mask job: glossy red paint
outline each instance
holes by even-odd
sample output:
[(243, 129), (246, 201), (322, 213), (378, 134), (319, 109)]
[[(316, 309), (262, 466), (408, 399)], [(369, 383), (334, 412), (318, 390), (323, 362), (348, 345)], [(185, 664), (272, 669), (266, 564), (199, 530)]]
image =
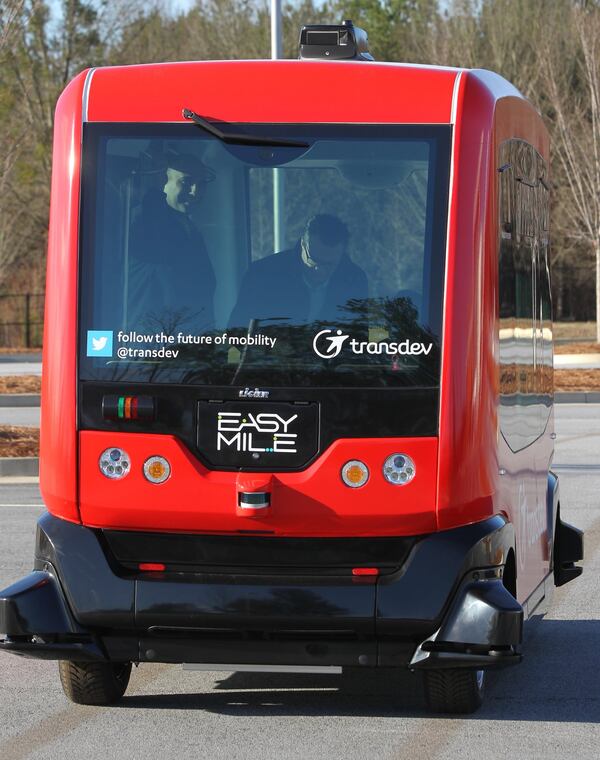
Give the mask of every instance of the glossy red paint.
[[(96, 461), (88, 470), (83, 459), (78, 469), (76, 393), (78, 223), (82, 120), (111, 121), (180, 121), (183, 105), (225, 121), (443, 123), (450, 121), (453, 89), (457, 70), (387, 64), (372, 64), (293, 61), (252, 61), (151, 65), (94, 70), (87, 81), (89, 93), (84, 97), (85, 71), (66, 88), (56, 107), (53, 183), (48, 261), (41, 446), (41, 490), (50, 513), (74, 521), (79, 521), (78, 472), (82, 473), (81, 500), (84, 504), (88, 474), (97, 475)], [(401, 523), (391, 532), (410, 533), (417, 529), (416, 525)], [(375, 527), (371, 516), (367, 533), (389, 532), (389, 526)], [(239, 87), (243, 81), (260, 81), (260, 90)], [(350, 535), (363, 528), (337, 525), (342, 534)], [(434, 528), (433, 518), (428, 515), (426, 531)], [(193, 529), (192, 523), (180, 525), (180, 529)], [(433, 510), (431, 496), (426, 510)], [(123, 515), (119, 524), (127, 523)]]
[[(338, 440), (305, 472), (268, 474), (258, 482), (232, 473), (208, 471), (172, 436), (76, 432), (77, 256), (80, 150), (84, 74), (71, 83), (57, 105), (48, 267), (41, 440), (41, 490), (49, 510), (57, 516), (94, 526), (146, 530), (226, 532), (267, 530), (279, 535), (362, 536), (419, 534), (463, 525), (502, 511), (518, 527), (520, 516), (514, 482), (499, 483), (499, 458), (504, 455), (497, 422), (498, 387), (497, 204), (496, 158), (499, 145), (510, 136), (526, 138), (547, 159), (548, 136), (536, 111), (503, 79), (488, 73), (385, 64), (280, 61), (249, 61), (152, 65), (95, 70), (90, 81), (87, 114), (91, 121), (181, 121), (184, 105), (212, 118), (235, 122), (454, 123), (453, 170), (449, 218), (438, 459), (438, 439)], [(416, 461), (418, 477), (408, 486), (394, 487), (384, 481), (380, 468), (389, 453), (402, 449)], [(111, 445), (126, 448), (134, 464), (131, 474), (121, 481), (109, 481), (98, 470), (98, 456)], [(541, 577), (540, 562), (548, 568), (548, 546), (528, 551), (517, 528), (521, 564), (520, 597)], [(266, 477), (273, 500), (270, 512), (251, 518), (236, 512), (238, 490), (260, 490)], [(172, 464), (172, 476), (165, 484), (153, 485), (144, 479), (140, 466), (153, 454), (163, 454)], [(338, 476), (343, 463), (356, 457), (366, 462), (372, 475), (361, 489), (348, 489)], [(525, 455), (514, 458), (514, 466), (545, 471), (551, 454), (550, 428), (532, 463)], [(77, 492), (77, 458), (82, 481)]]
[(46, 288), (42, 388), (40, 452), (40, 489), (47, 508), (54, 515), (72, 521), (79, 521), (77, 490), (78, 465), (76, 397), (77, 296), (77, 276), (82, 116), (82, 101), (86, 72), (73, 79), (57, 102), (54, 130), (53, 162)]
[(497, 383), (493, 358), (495, 306), (494, 273), (496, 252), (486, 239), (486, 222), (495, 226), (488, 203), (491, 162), (490, 140), (493, 127), (495, 95), (468, 71), (461, 75), (457, 99), (451, 204), (449, 217), (440, 412), (440, 455), (438, 477), (438, 528), (448, 528), (485, 518), (493, 513), (495, 484)]
[(206, 117), (230, 122), (448, 123), (450, 119), (453, 86), (457, 70), (400, 65), (357, 62), (263, 61), (225, 61), (218, 62), (157, 64), (99, 69), (94, 71), (90, 88), (88, 115), (90, 121), (123, 121), (128, 122), (183, 121), (182, 108), (187, 107)]
[(527, 139), (547, 161), (549, 157), (548, 133), (535, 109), (507, 83), (489, 72), (463, 72), (457, 96), (454, 156), (454, 175), (450, 207), (440, 409), (438, 491), (437, 501), (438, 529), (446, 529), (483, 519), (494, 513), (504, 513), (515, 526), (520, 566), (518, 598), (527, 598), (548, 570), (548, 551), (544, 560), (541, 548), (524, 546), (522, 527), (526, 508), (517, 495), (519, 476), (500, 482), (499, 469), (507, 466), (516, 473), (538, 473), (542, 481), (537, 499), (544, 504), (545, 480), (552, 452), (551, 423), (540, 441), (518, 454), (509, 453), (499, 431), (497, 411), (499, 387), (498, 241), (499, 237), (497, 183), (499, 146), (509, 138)]
[(498, 316), (497, 247), (498, 243), (497, 158), (499, 145), (510, 137), (521, 137), (531, 143), (548, 159), (548, 137), (540, 118), (531, 105), (501, 78), (488, 72), (463, 72), (458, 94), (454, 156), (454, 175), (449, 224), (440, 419), (440, 464), (438, 476), (438, 519), (440, 530), (484, 518), (503, 508), (496, 500), (498, 469)]
[[(138, 530), (236, 533), (240, 531), (267, 531), (284, 536), (370, 536), (423, 534), (435, 530), (435, 477), (437, 461), (437, 438), (402, 439), (401, 448), (415, 461), (417, 476), (405, 486), (390, 485), (383, 477), (382, 469), (385, 459), (399, 447), (398, 439), (338, 440), (322, 454), (316, 462), (304, 471), (296, 473), (273, 473), (271, 483), (271, 513), (265, 517), (246, 517), (237, 515), (238, 473), (209, 471), (173, 436), (81, 431), (79, 435), (81, 471), (81, 514), (84, 524), (95, 527)], [(102, 451), (115, 446), (124, 449), (130, 456), (132, 471), (122, 480), (110, 480), (100, 473), (98, 462)], [(356, 458), (357, 452), (370, 469), (370, 478), (364, 487), (354, 489), (345, 486), (340, 477), (341, 468), (348, 460)], [(171, 477), (161, 485), (149, 483), (142, 474), (143, 462), (151, 455), (164, 456), (171, 465)]]

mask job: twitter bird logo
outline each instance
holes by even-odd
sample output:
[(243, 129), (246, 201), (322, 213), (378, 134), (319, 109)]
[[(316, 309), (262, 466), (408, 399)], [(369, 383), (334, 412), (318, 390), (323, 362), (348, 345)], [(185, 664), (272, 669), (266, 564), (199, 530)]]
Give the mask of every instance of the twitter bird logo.
[(87, 330), (87, 357), (112, 357), (113, 353), (113, 331), (107, 331)]
[(108, 341), (107, 336), (102, 336), (100, 339), (92, 338), (92, 347), (94, 351), (99, 351), (105, 347)]

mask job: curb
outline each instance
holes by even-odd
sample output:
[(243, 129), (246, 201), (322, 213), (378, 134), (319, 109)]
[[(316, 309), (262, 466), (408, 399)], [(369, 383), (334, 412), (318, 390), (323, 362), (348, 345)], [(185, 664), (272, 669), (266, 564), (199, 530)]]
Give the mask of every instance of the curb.
[(42, 351), (31, 350), (20, 353), (4, 353), (0, 351), (0, 364), (22, 363), (26, 364), (37, 363), (42, 363)]
[(0, 460), (0, 478), (4, 477), (19, 476), (39, 476), (39, 458), (35, 457), (2, 457)]
[(0, 394), (0, 407), (40, 407), (40, 394)]
[(600, 403), (600, 392), (555, 392), (554, 397), (555, 403)]

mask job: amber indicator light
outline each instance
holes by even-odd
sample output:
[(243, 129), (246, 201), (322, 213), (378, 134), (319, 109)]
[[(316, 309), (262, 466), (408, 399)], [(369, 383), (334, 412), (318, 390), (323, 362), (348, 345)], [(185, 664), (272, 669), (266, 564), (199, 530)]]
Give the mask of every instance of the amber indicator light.
[(369, 471), (366, 465), (359, 460), (351, 460), (342, 467), (341, 476), (344, 483), (351, 488), (358, 488), (364, 485), (369, 480)]
[(144, 476), (151, 482), (157, 484), (162, 483), (168, 479), (171, 473), (171, 468), (169, 462), (164, 457), (158, 456), (153, 456), (146, 460), (143, 467)]

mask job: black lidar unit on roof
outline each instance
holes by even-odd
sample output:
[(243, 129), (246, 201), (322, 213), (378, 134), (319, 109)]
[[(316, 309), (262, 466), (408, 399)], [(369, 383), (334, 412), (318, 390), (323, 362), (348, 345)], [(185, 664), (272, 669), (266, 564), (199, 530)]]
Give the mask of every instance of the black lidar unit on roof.
[(307, 25), (301, 28), (299, 46), (299, 59), (347, 60), (365, 60), (370, 61), (374, 60), (368, 49), (368, 37), (366, 32), (362, 29), (354, 26), (351, 20), (346, 20), (340, 25)]

